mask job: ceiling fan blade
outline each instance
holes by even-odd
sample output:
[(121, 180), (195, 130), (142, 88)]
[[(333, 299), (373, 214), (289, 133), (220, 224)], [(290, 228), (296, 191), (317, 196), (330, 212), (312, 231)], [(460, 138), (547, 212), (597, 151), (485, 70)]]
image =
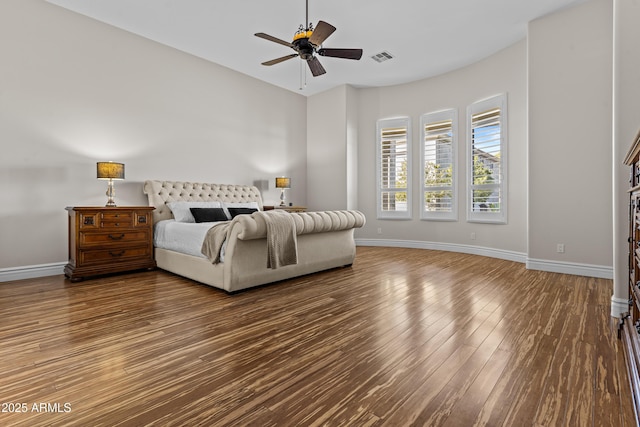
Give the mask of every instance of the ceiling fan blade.
[(268, 61), (262, 63), (262, 65), (269, 66), (277, 64), (293, 58), (299, 56), (297, 55), (299, 54), (296, 53), (278, 58)]
[(317, 51), (317, 53), (322, 56), (340, 58), (357, 60), (361, 59), (363, 51), (362, 49), (354, 49), (332, 48), (322, 48)]
[(265, 33), (255, 33), (255, 36), (280, 44), (293, 48), (293, 45), (289, 42), (283, 40), (269, 35)]
[(316, 46), (320, 45), (337, 29), (333, 26), (323, 21), (319, 21), (317, 25), (313, 30), (311, 37), (309, 38), (309, 42)]
[(317, 58), (315, 56), (308, 60), (307, 61), (307, 62), (313, 76), (316, 77), (318, 76), (326, 73), (326, 71)]

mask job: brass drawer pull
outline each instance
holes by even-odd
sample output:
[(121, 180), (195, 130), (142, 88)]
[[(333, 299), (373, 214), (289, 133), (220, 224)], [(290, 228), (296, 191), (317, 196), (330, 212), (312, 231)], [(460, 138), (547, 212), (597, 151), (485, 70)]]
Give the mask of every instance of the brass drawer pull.
[(119, 236), (115, 236), (111, 234), (108, 235), (109, 238), (113, 240), (120, 240), (124, 238), (125, 236), (125, 234), (124, 233)]
[(118, 257), (122, 256), (125, 252), (125, 250), (124, 250), (117, 252), (113, 252), (109, 251), (109, 254), (113, 257)]

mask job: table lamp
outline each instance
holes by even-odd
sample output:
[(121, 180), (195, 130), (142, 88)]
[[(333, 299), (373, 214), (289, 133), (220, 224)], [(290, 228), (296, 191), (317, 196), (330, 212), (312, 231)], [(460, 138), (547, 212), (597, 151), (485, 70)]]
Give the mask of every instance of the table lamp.
[(116, 205), (114, 199), (115, 194), (113, 180), (124, 180), (125, 176), (124, 164), (112, 162), (97, 162), (97, 179), (104, 180), (108, 180), (108, 188), (106, 194), (108, 198), (107, 204), (104, 206), (111, 207), (115, 207)]

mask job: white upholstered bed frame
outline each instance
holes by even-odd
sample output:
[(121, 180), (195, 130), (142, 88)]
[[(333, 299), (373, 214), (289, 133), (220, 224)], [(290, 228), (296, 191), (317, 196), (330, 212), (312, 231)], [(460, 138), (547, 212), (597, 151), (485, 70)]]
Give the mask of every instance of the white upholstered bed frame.
[[(272, 269), (267, 268), (266, 227), (255, 215), (240, 215), (233, 220), (225, 251), (225, 262), (213, 265), (208, 259), (184, 254), (169, 250), (156, 248), (155, 255), (158, 267), (202, 283), (231, 292), (333, 268), (351, 265), (355, 258), (354, 228), (363, 226), (365, 221), (364, 215), (357, 211), (328, 211), (322, 212), (293, 214), (297, 224), (298, 264)], [(175, 201), (201, 201), (256, 202), (262, 209), (262, 201), (259, 190), (253, 186), (147, 180), (144, 184), (144, 192), (148, 197), (150, 206), (155, 207), (154, 222), (174, 217), (166, 204)]]

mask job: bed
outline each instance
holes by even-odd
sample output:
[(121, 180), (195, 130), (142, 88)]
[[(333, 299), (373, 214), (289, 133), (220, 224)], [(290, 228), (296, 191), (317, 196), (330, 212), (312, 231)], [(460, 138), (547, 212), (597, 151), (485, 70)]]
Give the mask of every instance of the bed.
[[(260, 191), (255, 186), (199, 183), (172, 181), (148, 180), (144, 184), (144, 192), (148, 197), (149, 205), (154, 207), (154, 249), (156, 262), (159, 268), (220, 289), (230, 293), (253, 287), (338, 267), (350, 266), (355, 258), (354, 229), (365, 225), (365, 216), (357, 210), (340, 210), (313, 212), (285, 213), (286, 218), (281, 218), (291, 224), (291, 233), (295, 235), (296, 262), (277, 266), (267, 265), (274, 248), (268, 244), (271, 217), (264, 212)], [(226, 227), (220, 262), (215, 263), (200, 251), (203, 241), (214, 227), (219, 228)], [(231, 209), (236, 215), (231, 220), (213, 221), (220, 218), (206, 218), (213, 212), (219, 212), (219, 205), (228, 217)], [(205, 222), (194, 222), (186, 211), (200, 215), (205, 211)]]

